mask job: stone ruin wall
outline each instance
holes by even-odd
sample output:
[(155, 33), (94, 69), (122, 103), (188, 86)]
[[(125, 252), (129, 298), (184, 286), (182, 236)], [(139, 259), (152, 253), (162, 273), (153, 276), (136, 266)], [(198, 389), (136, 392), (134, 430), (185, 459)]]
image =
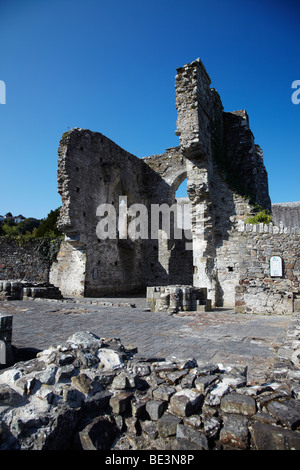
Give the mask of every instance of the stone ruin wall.
[(272, 219), (275, 224), (279, 226), (281, 224), (286, 227), (300, 227), (300, 202), (292, 202), (288, 203), (272, 203)]
[(16, 240), (5, 237), (0, 237), (0, 280), (24, 280), (38, 282), (48, 282), (49, 276), (50, 265), (42, 256), (38, 249), (38, 240), (29, 240), (21, 244)]
[[(64, 134), (59, 149), (58, 185), (63, 204), (58, 227), (66, 234), (66, 240), (62, 245), (57, 261), (51, 268), (50, 281), (60, 286), (65, 295), (101, 296), (145, 290), (145, 286), (184, 284), (206, 289), (213, 306), (233, 307), (238, 302), (243, 302), (237, 288), (244, 279), (241, 233), (237, 228), (253, 211), (253, 204), (259, 204), (263, 209), (271, 210), (271, 203), (268, 191), (268, 177), (263, 161), (262, 151), (255, 141), (249, 125), (249, 118), (246, 111), (224, 112), (221, 100), (216, 90), (210, 87), (211, 81), (201, 61), (197, 60), (178, 69), (175, 84), (176, 91), (177, 133), (181, 146), (167, 149), (163, 155), (156, 155), (140, 159), (130, 154), (101, 134), (83, 129), (74, 129)], [(145, 204), (150, 214), (152, 204), (175, 204), (175, 191), (186, 177), (187, 190), (191, 207), (191, 224), (188, 240), (168, 239), (161, 226), (156, 239), (121, 239), (118, 234), (115, 240), (99, 240), (96, 235), (96, 227), (99, 220), (96, 215), (98, 204), (113, 203), (118, 212), (119, 196), (126, 196), (128, 206), (137, 203)], [(185, 250), (186, 242), (192, 238), (192, 250)]]
[(96, 230), (99, 219), (96, 214), (98, 206), (102, 204), (112, 204), (118, 209), (120, 196), (126, 195), (129, 204), (136, 202), (145, 203), (146, 195), (144, 189), (143, 174), (141, 170), (142, 161), (122, 149), (102, 134), (83, 129), (74, 129), (64, 134), (60, 143), (59, 152), (58, 187), (63, 204), (58, 227), (66, 234), (66, 239), (51, 270), (50, 276), (51, 282), (62, 286), (62, 290), (65, 295), (79, 295), (94, 296), (109, 295), (139, 289), (141, 285), (143, 262), (142, 244), (137, 240), (135, 244), (129, 239), (98, 240)]
[[(186, 240), (166, 240), (163, 231), (159, 230), (156, 239), (135, 239), (129, 235), (123, 239), (118, 232), (115, 240), (101, 240), (97, 237), (96, 228), (100, 219), (97, 215), (97, 207), (101, 204), (113, 204), (118, 215), (120, 198), (126, 198), (128, 210), (135, 204), (143, 204), (148, 210), (148, 234), (151, 229), (151, 205), (174, 201), (176, 187), (171, 185), (160, 174), (152, 163), (156, 161), (163, 169), (162, 173), (169, 172), (171, 178), (186, 171), (179, 148), (170, 149), (163, 155), (139, 159), (125, 151), (101, 134), (82, 129), (74, 129), (64, 135), (59, 148), (59, 168), (58, 172), (59, 190), (62, 196), (63, 205), (58, 227), (67, 235), (56, 260), (51, 269), (50, 279), (53, 284), (60, 285), (65, 295), (99, 296), (135, 292), (145, 290), (145, 286), (160, 283), (169, 284), (171, 275), (173, 282), (183, 283), (187, 278), (192, 282), (192, 253), (187, 253), (182, 250)], [(128, 223), (132, 220), (129, 215)]]
[[(282, 296), (289, 299), (284, 311), (292, 310), (290, 298), (297, 294), (299, 276), (298, 268), (285, 268), (297, 264), (298, 256), (297, 235), (269, 233), (262, 236), (255, 232), (241, 232), (241, 225), (252, 212), (254, 203), (268, 210), (272, 208), (268, 190), (268, 177), (263, 161), (263, 155), (250, 129), (249, 118), (245, 110), (224, 112), (221, 100), (216, 90), (210, 87), (211, 81), (201, 61), (197, 60), (178, 69), (175, 82), (176, 95), (178, 147), (168, 148), (164, 154), (141, 158), (135, 157), (98, 132), (75, 128), (63, 134), (59, 148), (58, 189), (62, 199), (59, 227), (66, 235), (55, 262), (45, 270), (51, 284), (59, 287), (64, 296), (99, 296), (145, 292), (147, 286), (190, 285), (205, 289), (212, 306), (235, 307), (240, 311), (257, 311), (256, 293), (268, 300), (259, 305), (265, 305), (267, 311), (278, 311), (278, 292), (288, 292)], [(175, 204), (175, 191), (186, 177), (191, 212), (191, 224), (184, 240), (168, 238), (160, 225), (156, 239), (134, 239), (130, 235), (122, 238), (118, 232), (114, 240), (99, 240), (95, 231), (100, 218), (97, 214), (98, 206), (106, 203), (114, 205), (118, 217), (120, 197), (126, 199), (127, 207), (142, 203), (150, 213), (152, 204)], [(294, 278), (287, 286), (285, 281), (291, 275), (285, 270), (282, 282), (268, 282), (267, 256), (278, 252), (279, 245), (285, 269), (292, 269)], [(192, 240), (192, 249), (186, 250), (186, 243)], [(293, 237), (292, 248), (288, 243)], [(254, 253), (261, 253), (254, 260)], [(149, 218), (148, 235), (151, 223)]]
[[(300, 228), (285, 228), (281, 226), (261, 224), (257, 225), (247, 224), (241, 224), (239, 228), (238, 246), (239, 256), (239, 283), (236, 287), (235, 305), (236, 311), (244, 313), (285, 314), (290, 314), (294, 311), (299, 311), (297, 300), (299, 291), (300, 269), (300, 247), (299, 242)], [(270, 260), (271, 256), (279, 256), (283, 263), (283, 277), (272, 277), (270, 273)]]
[[(172, 220), (172, 214), (170, 211), (170, 236), (169, 238), (161, 224), (158, 235), (156, 240), (147, 240), (147, 248), (145, 268), (145, 285), (150, 286), (174, 284), (193, 284), (193, 254), (192, 250), (186, 250), (186, 243), (190, 243), (192, 238), (190, 229), (184, 231), (182, 239), (174, 239), (174, 230), (176, 219)], [(178, 202), (175, 198), (175, 194), (177, 189), (187, 176), (187, 161), (179, 147), (167, 149), (164, 154), (147, 157), (143, 159), (147, 166), (145, 169), (150, 186), (149, 188), (151, 196), (149, 208), (149, 215), (151, 212), (151, 204), (167, 204), (171, 207)], [(153, 180), (153, 175), (157, 176)], [(149, 219), (149, 225), (152, 223)]]
[(267, 173), (263, 164), (262, 153), (254, 141), (253, 135), (249, 127), (249, 118), (244, 110), (233, 113), (224, 113), (221, 100), (216, 90), (210, 87), (211, 81), (200, 59), (177, 70), (176, 81), (176, 104), (178, 115), (176, 133), (179, 137), (181, 153), (186, 157), (187, 190), (192, 207), (193, 261), (193, 284), (198, 287), (206, 287), (213, 306), (234, 306), (235, 286), (239, 278), (238, 267), (238, 259), (234, 259), (236, 236), (235, 232), (237, 224), (252, 213), (254, 201), (269, 210), (271, 206), (268, 190)]

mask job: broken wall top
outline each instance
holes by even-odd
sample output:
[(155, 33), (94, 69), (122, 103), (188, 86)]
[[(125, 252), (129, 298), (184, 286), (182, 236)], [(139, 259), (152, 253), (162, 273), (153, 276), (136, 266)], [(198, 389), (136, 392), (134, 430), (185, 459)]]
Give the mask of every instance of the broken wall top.
[(244, 109), (232, 112), (225, 112), (219, 95), (215, 89), (210, 87), (211, 81), (200, 58), (193, 62), (177, 69), (176, 84), (177, 129), (175, 134), (179, 136), (181, 150), (185, 156), (199, 162), (205, 162), (207, 168), (210, 173), (210, 180), (213, 181), (215, 172), (218, 171), (221, 177), (231, 190), (249, 199), (251, 203), (255, 203), (271, 211), (271, 203), (268, 188), (268, 177), (263, 161), (263, 154), (259, 146), (255, 144), (254, 136), (250, 129), (248, 114)]

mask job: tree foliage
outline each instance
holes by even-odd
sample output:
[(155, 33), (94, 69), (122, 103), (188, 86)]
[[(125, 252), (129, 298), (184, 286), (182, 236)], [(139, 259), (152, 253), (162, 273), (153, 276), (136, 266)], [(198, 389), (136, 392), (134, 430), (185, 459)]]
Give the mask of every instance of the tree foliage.
[[(21, 238), (24, 237), (28, 238), (32, 237), (39, 238), (51, 238), (51, 239), (62, 236), (62, 234), (57, 228), (57, 220), (59, 215), (60, 207), (55, 210), (51, 210), (45, 219), (40, 220), (33, 218), (27, 218), (17, 224), (12, 218), (6, 219), (4, 222), (0, 223), (0, 236), (5, 236)], [(5, 215), (12, 217), (11, 212)]]
[(271, 214), (267, 211), (265, 210), (261, 210), (253, 216), (248, 218), (246, 221), (246, 223), (255, 224), (263, 223), (268, 224), (271, 222), (272, 222), (272, 218)]
[(63, 234), (58, 230), (57, 225), (57, 221), (59, 214), (60, 208), (58, 208), (54, 210), (51, 210), (47, 217), (41, 221), (40, 225), (34, 233), (35, 237), (46, 237), (53, 238), (61, 236)]

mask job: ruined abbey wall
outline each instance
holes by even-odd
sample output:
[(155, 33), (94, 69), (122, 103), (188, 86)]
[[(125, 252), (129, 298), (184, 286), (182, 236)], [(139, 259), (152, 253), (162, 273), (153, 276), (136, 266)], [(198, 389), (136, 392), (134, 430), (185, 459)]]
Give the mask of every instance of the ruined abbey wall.
[(75, 129), (63, 135), (59, 149), (58, 189), (61, 195), (63, 204), (58, 227), (67, 235), (58, 257), (57, 262), (53, 265), (50, 278), (52, 283), (61, 284), (66, 295), (85, 295), (89, 296), (111, 294), (130, 291), (140, 288), (143, 282), (143, 258), (142, 243), (139, 239), (135, 243), (129, 238), (121, 238), (116, 230), (103, 241), (97, 235), (97, 226), (100, 219), (97, 215), (98, 208), (108, 203), (116, 209), (115, 217), (111, 221), (111, 229), (117, 228), (118, 215), (120, 198), (126, 197), (129, 205), (135, 202), (147, 203), (147, 195), (143, 179), (144, 175), (142, 170), (143, 164), (141, 160), (122, 149), (109, 139), (101, 134), (84, 129)]
[[(268, 176), (263, 160), (263, 154), (252, 133), (247, 112), (243, 110), (225, 112), (219, 95), (211, 85), (211, 81), (201, 61), (197, 60), (178, 68), (175, 80), (177, 119), (175, 134), (179, 137), (179, 146), (167, 149), (164, 154), (137, 158), (100, 133), (78, 128), (63, 133), (58, 150), (58, 189), (63, 202), (57, 227), (66, 235), (56, 259), (51, 265), (42, 261), (37, 251), (32, 248), (32, 256), (24, 247), (0, 242), (0, 279), (46, 280), (59, 288), (64, 296), (82, 296), (95, 297), (121, 294), (146, 293), (146, 287), (184, 285), (204, 289), (212, 307), (229, 307), (241, 312), (274, 313), (292, 313), (299, 294), (299, 203), (271, 204), (268, 188)], [(273, 226), (244, 224), (249, 216), (253, 215), (257, 206), (273, 212)], [(283, 276), (275, 278), (270, 275), (270, 257), (281, 256), (283, 264)], [(187, 179), (187, 198), (175, 199), (176, 189)]]
[[(274, 233), (241, 232), (241, 226), (254, 211), (255, 205), (271, 211), (271, 204), (268, 188), (268, 176), (263, 161), (263, 154), (251, 131), (247, 111), (225, 112), (217, 91), (211, 87), (211, 81), (201, 61), (197, 60), (178, 69), (175, 81), (177, 117), (176, 134), (181, 145), (166, 150), (164, 154), (137, 159), (101, 134), (83, 129), (74, 129), (64, 134), (59, 147), (58, 185), (63, 205), (58, 226), (67, 236), (50, 274), (51, 283), (59, 286), (65, 295), (97, 296), (144, 291), (146, 287), (182, 284), (205, 288), (213, 306), (235, 307), (240, 311), (256, 311), (262, 304), (267, 311), (276, 311), (276, 301), (286, 313), (293, 310), (293, 298), (299, 287), (298, 268), (287, 268), (296, 265), (298, 234), (280, 234), (280, 241)], [(175, 204), (175, 191), (186, 177), (189, 211), (189, 225), (180, 240), (160, 222), (153, 237), (151, 211), (154, 206)], [(122, 230), (117, 230), (115, 237), (99, 239), (97, 229), (107, 214), (97, 211), (102, 204), (114, 205), (117, 220), (124, 206), (129, 216)], [(283, 281), (269, 279), (268, 258), (279, 251), (284, 261)], [(147, 212), (147, 223), (137, 238), (128, 229), (140, 212), (131, 209), (141, 203)], [(178, 228), (178, 220), (175, 215), (170, 222), (172, 229)], [(266, 302), (255, 301), (262, 296)], [(291, 280), (289, 269), (294, 271)]]
[[(251, 203), (255, 202), (264, 208), (270, 209), (267, 174), (262, 161), (262, 154), (255, 143), (253, 135), (249, 127), (249, 120), (246, 112), (224, 113), (221, 100), (216, 90), (210, 87), (211, 81), (201, 61), (198, 60), (177, 70), (176, 83), (176, 104), (178, 115), (176, 132), (180, 139), (181, 149), (187, 160), (188, 193), (193, 209), (192, 221), (194, 268), (194, 286), (206, 287), (213, 305), (233, 305), (235, 296), (234, 287), (238, 277), (238, 260), (234, 260), (235, 230), (238, 222), (245, 219), (253, 210)], [(231, 260), (227, 261), (229, 255)]]

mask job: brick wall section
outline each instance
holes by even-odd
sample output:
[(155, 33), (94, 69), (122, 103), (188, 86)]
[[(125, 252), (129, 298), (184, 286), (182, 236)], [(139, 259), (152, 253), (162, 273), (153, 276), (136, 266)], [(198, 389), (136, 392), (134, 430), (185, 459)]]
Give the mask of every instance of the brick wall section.
[[(300, 229), (262, 224), (255, 225), (249, 224), (239, 224), (239, 284), (236, 288), (235, 308), (237, 312), (247, 313), (292, 314), (294, 309), (294, 297), (299, 292), (300, 274), (300, 246), (299, 241)], [(283, 277), (271, 277), (270, 270), (270, 260), (271, 256), (281, 256), (283, 263)]]

